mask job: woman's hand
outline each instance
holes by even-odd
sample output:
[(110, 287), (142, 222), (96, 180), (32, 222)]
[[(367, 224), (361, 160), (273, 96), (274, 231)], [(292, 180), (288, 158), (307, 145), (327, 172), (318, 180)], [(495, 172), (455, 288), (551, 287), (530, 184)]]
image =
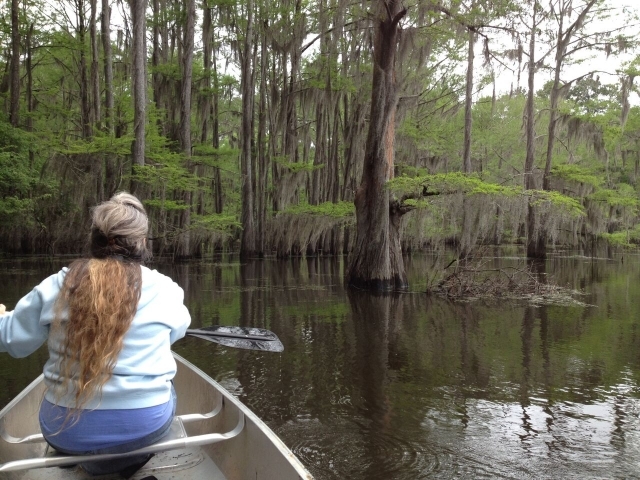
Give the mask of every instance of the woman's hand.
[(6, 312), (6, 308), (5, 305), (1, 304), (0, 305), (0, 315), (4, 314)]

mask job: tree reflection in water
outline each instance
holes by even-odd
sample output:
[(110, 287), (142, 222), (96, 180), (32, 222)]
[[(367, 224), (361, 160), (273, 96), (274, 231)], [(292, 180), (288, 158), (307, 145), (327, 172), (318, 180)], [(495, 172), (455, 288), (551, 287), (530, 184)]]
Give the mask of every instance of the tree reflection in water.
[[(640, 291), (638, 287), (640, 259), (625, 254), (625, 264), (605, 258), (595, 260), (560, 252), (548, 259), (545, 271), (560, 285), (584, 289), (586, 307), (532, 306), (504, 302), (492, 304), (478, 302), (454, 304), (415, 291), (399, 295), (377, 296), (343, 289), (343, 260), (334, 257), (282, 260), (270, 259), (242, 262), (232, 257), (180, 264), (158, 262), (154, 267), (170, 275), (183, 286), (194, 327), (218, 324), (262, 327), (276, 332), (286, 348), (281, 354), (228, 349), (190, 337), (175, 344), (175, 350), (223, 384), (258, 414), (306, 464), (318, 480), (335, 479), (504, 478), (635, 478), (640, 457)], [(32, 259), (4, 260), (3, 302), (10, 308), (40, 280), (66, 263), (64, 259), (43, 263)], [(4, 405), (38, 374), (46, 357), (44, 350), (21, 361), (0, 354), (0, 399)], [(413, 256), (407, 263), (412, 285), (420, 285), (432, 259)], [(491, 261), (496, 268), (520, 260), (497, 257)]]

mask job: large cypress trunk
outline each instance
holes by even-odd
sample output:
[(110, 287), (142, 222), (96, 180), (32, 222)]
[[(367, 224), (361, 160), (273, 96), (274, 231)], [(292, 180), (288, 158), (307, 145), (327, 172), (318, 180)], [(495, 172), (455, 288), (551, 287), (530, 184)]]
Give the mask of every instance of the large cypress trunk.
[(399, 22), (406, 13), (399, 1), (392, 0), (387, 2), (380, 1), (375, 29), (374, 52), (374, 65), (370, 122), (365, 149), (364, 167), (361, 182), (355, 196), (356, 218), (356, 237), (346, 276), (348, 285), (371, 290), (384, 291), (407, 288), (407, 281), (400, 246), (399, 218), (402, 214), (396, 207), (391, 214), (390, 195), (385, 183), (393, 177), (395, 132), (395, 116), (398, 100), (395, 70)]

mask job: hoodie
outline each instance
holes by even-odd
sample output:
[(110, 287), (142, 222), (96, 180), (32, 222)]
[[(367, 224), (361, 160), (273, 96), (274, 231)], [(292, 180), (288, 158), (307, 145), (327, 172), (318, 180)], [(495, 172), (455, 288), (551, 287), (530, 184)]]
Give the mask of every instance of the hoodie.
[[(142, 266), (142, 288), (137, 310), (130, 327), (123, 339), (123, 346), (111, 376), (100, 392), (83, 407), (87, 409), (131, 409), (155, 406), (168, 402), (171, 394), (171, 381), (175, 376), (177, 367), (171, 352), (171, 345), (184, 336), (190, 322), (190, 315), (183, 302), (185, 293), (172, 279), (154, 270)], [(17, 303), (15, 309), (0, 316), (0, 352), (7, 352), (15, 358), (27, 357), (46, 342), (49, 350), (49, 358), (44, 367), (44, 379), (47, 389), (45, 396), (49, 402), (68, 408), (74, 408), (74, 391), (62, 391), (62, 380), (58, 366), (63, 348), (63, 328), (58, 335), (49, 335), (51, 325), (55, 318), (54, 305), (60, 292), (68, 267), (48, 277)]]

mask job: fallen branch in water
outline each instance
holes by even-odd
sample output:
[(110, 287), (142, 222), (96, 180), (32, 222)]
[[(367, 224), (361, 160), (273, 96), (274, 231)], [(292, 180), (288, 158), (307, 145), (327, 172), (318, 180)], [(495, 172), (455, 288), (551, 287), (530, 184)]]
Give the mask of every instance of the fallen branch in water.
[(523, 300), (538, 304), (586, 305), (574, 298), (582, 293), (555, 284), (550, 276), (536, 271), (531, 265), (519, 267), (485, 268), (488, 260), (485, 258), (472, 262), (468, 260), (458, 264), (454, 270), (432, 286), (428, 286), (427, 294), (442, 296), (452, 300), (465, 301), (482, 299)]

